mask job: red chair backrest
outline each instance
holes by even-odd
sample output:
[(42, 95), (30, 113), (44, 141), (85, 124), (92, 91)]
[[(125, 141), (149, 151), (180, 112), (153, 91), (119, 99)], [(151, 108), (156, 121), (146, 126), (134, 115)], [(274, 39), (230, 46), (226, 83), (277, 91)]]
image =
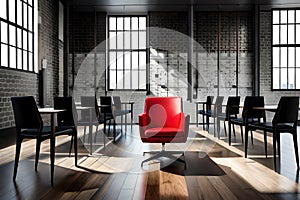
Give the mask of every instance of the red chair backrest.
[(150, 127), (179, 127), (180, 123), (181, 117), (180, 113), (182, 113), (182, 101), (181, 97), (148, 97), (145, 101), (144, 113), (147, 113), (150, 118), (150, 124), (149, 122)]

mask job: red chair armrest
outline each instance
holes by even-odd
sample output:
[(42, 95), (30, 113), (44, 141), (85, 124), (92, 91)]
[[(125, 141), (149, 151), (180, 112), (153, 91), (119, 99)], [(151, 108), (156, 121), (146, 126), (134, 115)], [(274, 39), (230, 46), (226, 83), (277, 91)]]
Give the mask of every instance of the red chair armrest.
[(180, 113), (181, 115), (180, 126), (179, 128), (183, 130), (184, 130), (185, 135), (188, 136), (189, 129), (190, 115), (188, 115), (184, 113)]

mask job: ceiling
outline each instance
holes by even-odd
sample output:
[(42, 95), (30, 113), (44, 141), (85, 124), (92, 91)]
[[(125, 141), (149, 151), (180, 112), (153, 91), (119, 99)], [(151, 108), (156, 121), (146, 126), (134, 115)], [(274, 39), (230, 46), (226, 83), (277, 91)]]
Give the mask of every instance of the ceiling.
[(263, 8), (280, 7), (300, 7), (300, 0), (62, 0), (63, 2), (80, 10), (88, 9), (92, 8), (100, 11), (113, 12), (136, 12), (159, 11), (184, 11), (189, 9), (192, 4), (195, 10), (224, 10), (228, 9), (233, 10), (238, 10), (249, 9), (255, 5), (259, 5)]

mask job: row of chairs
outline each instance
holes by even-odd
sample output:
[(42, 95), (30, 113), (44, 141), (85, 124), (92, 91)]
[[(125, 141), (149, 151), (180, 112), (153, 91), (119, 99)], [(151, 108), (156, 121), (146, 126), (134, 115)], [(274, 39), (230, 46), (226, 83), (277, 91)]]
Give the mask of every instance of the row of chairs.
[[(74, 142), (75, 164), (77, 167), (77, 126), (84, 126), (85, 128), (91, 124), (97, 127), (95, 137), (95, 141), (99, 125), (104, 123), (104, 134), (106, 127), (106, 121), (113, 121), (115, 126), (115, 117), (130, 113), (130, 110), (121, 110), (121, 104), (120, 97), (115, 96), (115, 97), (106, 96), (100, 97), (101, 105), (99, 108), (96, 98), (93, 96), (81, 96), (81, 106), (90, 107), (94, 107), (95, 109), (92, 113), (92, 121), (90, 118), (90, 110), (81, 110), (81, 118), (78, 120), (76, 108), (74, 101), (72, 97), (54, 97), (54, 109), (62, 109), (65, 111), (57, 113), (57, 125), (55, 128), (55, 136), (67, 135), (71, 136), (71, 143), (69, 153), (70, 156)], [(50, 139), (51, 143), (54, 145), (50, 145), (50, 151), (53, 155), (53, 162), (51, 159), (51, 183), (53, 186), (54, 160), (55, 155), (55, 138), (52, 137), (51, 126), (45, 126), (34, 97), (30, 96), (23, 96), (21, 97), (13, 97), (11, 98), (15, 121), (17, 135), (16, 142), (16, 149), (13, 179), (14, 181), (16, 178), (22, 142), (26, 139), (36, 139), (36, 146), (35, 169), (37, 171), (40, 152), (41, 143), (46, 140)], [(104, 145), (105, 143), (105, 134), (104, 136)], [(114, 141), (115, 139), (115, 131), (114, 133)]]
[(241, 127), (241, 137), (243, 143), (243, 126), (245, 129), (245, 157), (247, 157), (248, 145), (248, 138), (249, 130), (251, 133), (251, 141), (253, 146), (253, 136), (252, 131), (261, 130), (264, 132), (264, 142), (265, 154), (267, 158), (267, 132), (273, 133), (273, 144), (274, 166), (275, 171), (277, 171), (276, 158), (276, 143), (277, 145), (279, 158), (280, 156), (280, 133), (291, 133), (293, 137), (294, 147), (297, 167), (299, 168), (299, 161), (297, 139), (297, 127), (299, 103), (299, 97), (281, 97), (273, 118), (271, 122), (266, 122), (266, 118), (265, 109), (256, 109), (265, 107), (264, 97), (260, 96), (249, 96), (245, 97), (243, 108), (241, 115), (241, 117), (238, 117), (240, 108), (240, 96), (232, 97), (228, 97), (225, 112), (222, 112), (222, 105), (224, 97), (222, 96), (217, 96), (214, 106), (212, 107), (213, 96), (208, 96), (206, 102), (206, 110), (198, 110), (198, 114), (201, 114), (203, 118), (203, 128), (205, 131), (205, 125), (207, 126), (207, 130), (209, 130), (209, 118), (214, 118), (214, 136), (216, 136), (216, 125), (217, 127), (218, 138), (220, 138), (220, 121), (224, 121), (224, 125), (225, 135), (227, 136), (225, 121), (228, 121), (228, 141), (231, 146), (231, 126), (233, 126), (233, 132), (235, 136), (234, 126), (237, 125)]

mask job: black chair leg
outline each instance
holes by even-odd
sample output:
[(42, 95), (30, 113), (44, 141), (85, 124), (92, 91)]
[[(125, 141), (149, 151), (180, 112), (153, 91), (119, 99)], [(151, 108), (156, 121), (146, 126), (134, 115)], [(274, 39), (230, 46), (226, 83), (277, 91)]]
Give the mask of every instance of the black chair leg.
[(254, 147), (253, 138), (253, 133), (251, 129), (251, 139), (252, 147)]
[(226, 121), (224, 119), (224, 131), (226, 138), (227, 136), (226, 123), (225, 124)]
[(85, 142), (86, 132), (86, 126), (84, 126), (84, 131), (83, 140), (83, 144)]
[(72, 150), (72, 149), (74, 137), (72, 134), (71, 139), (69, 153), (69, 158)]
[(267, 157), (268, 154), (267, 153), (267, 133), (268, 132), (264, 131), (264, 141), (265, 153), (266, 159)]
[(276, 135), (277, 134), (273, 133), (273, 150), (274, 164), (274, 170), (277, 171), (276, 162)]
[[(229, 145), (231, 145), (231, 124), (229, 119), (228, 124), (228, 130), (229, 128), (228, 133), (228, 137)], [(234, 126), (232, 123), (233, 127), (234, 127)]]
[(245, 158), (247, 158), (247, 154), (248, 144), (248, 134), (249, 130), (245, 127), (245, 145), (244, 143), (245, 147)]
[(13, 180), (17, 179), (16, 178), (18, 165), (20, 154), (20, 152), (22, 140), (23, 139), (17, 138), (16, 145), (16, 149), (15, 158), (14, 169)]
[(293, 137), (294, 147), (295, 155), (297, 167), (299, 170), (299, 159), (298, 150), (297, 137), (297, 133), (295, 133), (297, 132), (293, 133)]
[(77, 161), (78, 157), (77, 159), (78, 153), (78, 145), (77, 132), (74, 132), (76, 133), (72, 136), (74, 139), (74, 146), (75, 160), (75, 166), (77, 166)]
[(35, 171), (37, 171), (38, 164), (40, 152), (41, 141), (38, 139), (36, 141), (36, 152), (35, 167)]

